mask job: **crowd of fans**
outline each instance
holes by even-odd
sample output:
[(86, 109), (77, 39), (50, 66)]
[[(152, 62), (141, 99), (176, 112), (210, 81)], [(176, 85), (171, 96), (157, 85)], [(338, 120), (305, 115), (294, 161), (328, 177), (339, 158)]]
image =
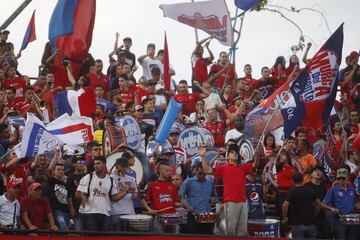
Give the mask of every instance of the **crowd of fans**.
[[(192, 79), (176, 81), (176, 70), (170, 65), (171, 82), (169, 91), (164, 89), (164, 50), (156, 50), (155, 44), (149, 43), (144, 54), (137, 57), (131, 52), (132, 38), (126, 37), (119, 48), (119, 34), (116, 34), (115, 46), (109, 55), (109, 67), (104, 74), (104, 61), (89, 55), (79, 77), (73, 77), (70, 58), (66, 60), (64, 66), (73, 89), (91, 89), (96, 99), (96, 109), (91, 116), (96, 137), (109, 127), (116, 127), (115, 117), (131, 115), (139, 125), (142, 136), (140, 147), (132, 150), (122, 143), (112, 152), (123, 152), (115, 164), (116, 171), (112, 173), (107, 169), (101, 137), (89, 143), (76, 153), (69, 155), (59, 149), (30, 158), (19, 159), (11, 149), (20, 141), (19, 125), (13, 123), (10, 119), (24, 117), (29, 111), (44, 119), (44, 111), (39, 106), (36, 96), (44, 103), (50, 121), (58, 117), (54, 95), (65, 89), (54, 84), (54, 74), (52, 70), (55, 58), (62, 50), (44, 53), (36, 81), (31, 84), (28, 76), (18, 71), (17, 59), (22, 56), (14, 54), (14, 45), (8, 41), (9, 31), (3, 30), (0, 37), (0, 153), (2, 157), (0, 167), (0, 229), (5, 230), (13, 229), (88, 230), (98, 231), (121, 230), (120, 216), (145, 213), (154, 216), (153, 231), (246, 236), (248, 220), (271, 218), (279, 219), (281, 236), (285, 236), (291, 230), (293, 237), (356, 239), (360, 225), (348, 225), (343, 223), (341, 216), (354, 213), (360, 209), (359, 194), (354, 187), (359, 178), (360, 165), (358, 144), (353, 143), (359, 135), (360, 79), (359, 56), (357, 52), (351, 52), (346, 58), (346, 66), (339, 71), (340, 97), (336, 104), (339, 113), (330, 118), (332, 135), (326, 135), (326, 129), (313, 129), (297, 128), (294, 137), (288, 137), (281, 145), (270, 132), (266, 132), (259, 147), (254, 153), (253, 161), (244, 163), (240, 157), (238, 143), (243, 136), (245, 116), (283, 84), (296, 78), (301, 71), (299, 58), (294, 54), (287, 60), (282, 56), (277, 57), (273, 65), (261, 67), (261, 79), (252, 78), (252, 65), (246, 64), (243, 69), (230, 63), (226, 52), (220, 52), (217, 60), (209, 47), (211, 37), (199, 41), (191, 55), (192, 68), (188, 72)], [(184, 149), (178, 145), (179, 134), (187, 128), (194, 126), (205, 128), (211, 133), (218, 156), (215, 165), (208, 166), (204, 159), (207, 147), (199, 147), (198, 154), (201, 163), (193, 161)], [(335, 178), (330, 181), (325, 171), (322, 160), (314, 157), (312, 146), (317, 140), (333, 137), (344, 164), (337, 170)], [(183, 106), (172, 127), (168, 138), (170, 146), (155, 146), (150, 157), (145, 150), (153, 139), (171, 97)], [(187, 224), (165, 226), (156, 216), (186, 211)], [(134, 166), (135, 157), (139, 159), (145, 171), (141, 183), (135, 181), (138, 173), (129, 167)], [(216, 212), (219, 216), (218, 221), (200, 222), (194, 218), (200, 214)], [(269, 170), (269, 161), (274, 161), (276, 176), (273, 183), (263, 176)], [(302, 60), (306, 65), (309, 60), (307, 54), (311, 46), (309, 42)], [(215, 187), (217, 177), (223, 177), (223, 189)], [(136, 80), (134, 73), (142, 69), (142, 77)], [(189, 82), (193, 88), (189, 92)]]

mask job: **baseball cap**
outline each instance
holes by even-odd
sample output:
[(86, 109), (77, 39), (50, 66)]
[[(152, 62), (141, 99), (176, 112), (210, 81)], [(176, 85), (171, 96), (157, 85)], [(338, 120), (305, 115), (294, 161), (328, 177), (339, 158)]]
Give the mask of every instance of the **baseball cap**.
[(124, 50), (120, 50), (117, 54), (119, 57), (119, 55), (123, 55), (124, 54), (125, 56), (125, 51)]
[(18, 178), (14, 177), (15, 178), (11, 178), (7, 183), (7, 188), (14, 188), (18, 186), (21, 186), (22, 182), (22, 178)]
[(341, 168), (337, 170), (337, 174), (336, 177), (339, 178), (346, 178), (348, 177), (348, 173), (347, 169), (343, 168)]
[(123, 40), (123, 42), (127, 41), (132, 42), (132, 39), (129, 37), (125, 37)]
[(171, 128), (169, 132), (169, 134), (173, 134), (174, 133), (179, 134), (179, 130), (175, 128)]
[(42, 188), (41, 184), (37, 182), (35, 182), (31, 184), (29, 188), (30, 191), (37, 190), (35, 189)]
[(359, 56), (358, 52), (354, 51), (352, 51), (349, 56), (350, 58), (351, 59), (355, 59), (353, 58), (359, 57)]
[(136, 105), (135, 107), (135, 111), (143, 111), (144, 109), (142, 105)]
[(244, 100), (242, 99), (244, 98), (239, 95), (238, 95), (234, 97), (233, 102), (234, 103), (236, 102), (234, 101), (240, 100)]
[(156, 85), (157, 83), (155, 80), (151, 79), (147, 81), (147, 86)]
[(8, 30), (3, 30), (2, 29), (1, 34), (10, 34), (10, 31)]
[(318, 170), (322, 171), (324, 169), (319, 165), (315, 165), (311, 168), (311, 172), (315, 172), (313, 171)]

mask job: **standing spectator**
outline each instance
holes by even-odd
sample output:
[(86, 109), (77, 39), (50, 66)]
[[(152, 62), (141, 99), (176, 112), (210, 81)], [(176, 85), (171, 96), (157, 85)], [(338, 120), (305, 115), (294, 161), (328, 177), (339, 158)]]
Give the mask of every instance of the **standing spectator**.
[[(194, 80), (195, 81), (201, 84), (207, 80), (208, 76), (207, 66), (211, 64), (211, 63), (214, 59), (213, 53), (210, 51), (209, 46), (210, 41), (209, 40), (213, 37), (208, 37), (198, 42), (192, 54), (191, 59), (193, 74), (192, 83), (192, 87), (193, 93), (201, 92), (201, 89), (199, 89), (199, 85), (194, 84)], [(206, 42), (207, 41), (209, 41), (205, 44), (205, 48), (209, 51), (209, 57), (205, 58), (203, 57), (204, 49), (201, 45)]]
[(222, 51), (219, 55), (219, 58), (217, 63), (212, 65), (210, 69), (210, 73), (216, 73), (220, 71), (224, 68), (227, 68), (227, 70), (223, 72), (220, 76), (218, 76), (215, 82), (214, 87), (218, 88), (219, 89), (223, 89), (225, 85), (230, 85), (231, 87), (234, 83), (236, 76), (235, 67), (232, 63), (228, 68), (229, 61), (228, 56), (226, 52)]
[[(126, 62), (127, 63), (132, 67), (130, 68), (134, 68), (136, 61), (136, 59), (135, 54), (130, 51), (130, 49), (132, 45), (132, 39), (129, 37), (125, 37), (123, 40), (123, 46), (125, 54)], [(121, 47), (120, 48), (121, 50)]]
[(10, 146), (15, 144), (18, 142), (20, 135), (19, 129), (19, 125), (13, 125), (13, 126), (15, 129), (14, 133), (11, 136), (10, 131), (10, 130), (7, 124), (3, 123), (1, 123), (0, 126), (0, 156), (3, 156), (7, 151)]
[(200, 86), (198, 82), (195, 81), (193, 84), (197, 85), (198, 88), (202, 93), (195, 92), (191, 93), (188, 92), (188, 86), (186, 80), (181, 80), (178, 85), (178, 94), (175, 95), (174, 98), (177, 102), (182, 103), (182, 111), (184, 115), (190, 116), (191, 113), (195, 111), (196, 102), (199, 100), (209, 96), (210, 94), (207, 90)]
[(103, 87), (106, 97), (109, 98), (109, 88), (108, 81), (109, 81), (108, 77), (104, 74), (102, 73), (103, 67), (103, 63), (101, 59), (96, 59), (98, 60), (95, 60), (94, 70), (96, 70), (93, 72), (89, 72), (87, 75), (90, 81), (90, 87), (95, 94), (95, 92), (96, 86), (100, 85)]
[(297, 77), (300, 73), (301, 72), (299, 67), (299, 61), (298, 57), (294, 54), (290, 56), (289, 65), (287, 69), (286, 68), (286, 73), (288, 77), (287, 81), (288, 80), (293, 80), (297, 78)]
[(112, 197), (114, 201), (118, 195), (116, 190), (113, 186), (113, 181), (111, 177), (107, 174), (105, 170), (106, 166), (106, 157), (96, 157), (94, 160), (94, 172), (91, 172), (82, 178), (77, 189), (77, 191), (81, 193), (81, 204), (79, 210), (81, 220), (82, 224), (82, 229), (86, 230), (101, 231), (106, 231), (110, 229), (110, 210), (111, 212), (110, 199)]
[(260, 93), (262, 99), (266, 99), (267, 98), (273, 93), (275, 89), (274, 85), (274, 81), (272, 77), (270, 77), (271, 72), (269, 68), (265, 66), (266, 67), (262, 67), (261, 72), (261, 78), (255, 82), (257, 83), (256, 84), (255, 89), (258, 89)]
[(17, 102), (20, 101), (24, 101), (25, 97), (24, 99), (25, 88), (29, 85), (29, 83), (24, 77), (18, 76), (16, 74), (16, 67), (12, 65), (10, 65), (7, 70), (6, 73), (7, 78), (1, 84), (3, 89), (8, 89), (13, 87), (16, 89), (15, 98)]
[[(27, 229), (31, 230), (42, 229), (49, 229), (54, 231), (59, 230), (55, 223), (54, 216), (53, 216), (51, 207), (47, 198), (41, 196), (42, 188), (40, 184), (35, 182), (30, 185), (29, 190), (29, 197), (24, 197), (21, 201), (21, 209), (22, 219)], [(48, 228), (47, 220), (51, 226)]]
[(310, 152), (310, 144), (307, 140), (303, 140), (299, 142), (297, 147), (299, 152), (299, 155), (297, 160), (299, 163), (302, 169), (302, 173), (304, 177), (304, 183), (310, 182), (311, 180), (311, 176), (309, 173), (312, 167), (316, 165), (316, 161), (314, 157)]
[(246, 192), (248, 207), (248, 219), (265, 219), (266, 217), (265, 211), (263, 203), (263, 186), (262, 182), (260, 178), (256, 177), (256, 171), (247, 174), (246, 177)]
[(219, 122), (218, 117), (218, 115), (216, 109), (212, 108), (212, 109), (207, 110), (208, 119), (206, 123), (203, 124), (203, 127), (207, 129), (212, 135), (214, 139), (215, 143), (215, 147), (224, 147), (225, 143), (226, 124), (225, 121), (221, 120)]
[(159, 68), (160, 68), (161, 62), (155, 58), (155, 44), (151, 43), (150, 42), (147, 46), (147, 53), (143, 55), (138, 58), (138, 61), (141, 65), (143, 69), (143, 77), (147, 80), (148, 80), (152, 79), (151, 72), (152, 68), (156, 67)]
[(19, 222), (20, 212), (20, 204), (18, 200), (16, 199), (20, 191), (22, 180), (21, 178), (16, 178), (14, 177), (7, 182), (7, 192), (3, 194), (0, 198), (0, 229), (8, 230), (9, 229), (15, 229), (19, 228), (20, 220)]
[(274, 65), (271, 69), (272, 76), (274, 80), (275, 86), (277, 88), (281, 87), (287, 80), (287, 76), (286, 69), (285, 64), (286, 66), (286, 61), (284, 57), (283, 56), (279, 56), (276, 60)]
[[(305, 187), (303, 183), (303, 176), (297, 172), (293, 174), (294, 187), (290, 189), (283, 204), (283, 212), (282, 210), (283, 221), (281, 221), (285, 224), (289, 223), (292, 227), (291, 231), (293, 239), (305, 239), (307, 238), (312, 239), (316, 238), (317, 234), (315, 223), (315, 217), (317, 212), (321, 207), (321, 203), (314, 192)], [(291, 216), (288, 220), (288, 215), (289, 205), (290, 207)]]
[(336, 177), (338, 184), (330, 188), (327, 193), (323, 201), (323, 207), (331, 211), (327, 215), (331, 228), (329, 229), (333, 237), (337, 239), (349, 239), (347, 235), (350, 229), (345, 225), (341, 223), (338, 217), (338, 214), (348, 214), (354, 212), (355, 208), (356, 194), (355, 189), (347, 182), (349, 174), (346, 168), (341, 168), (337, 170)]
[(233, 144), (228, 147), (227, 157), (228, 165), (217, 166), (213, 170), (209, 168), (205, 160), (206, 146), (199, 147), (199, 153), (203, 170), (204, 170), (205, 174), (214, 174), (215, 177), (222, 176), (224, 185), (224, 206), (226, 230), (226, 236), (232, 236), (243, 237), (248, 235), (247, 229), (248, 209), (246, 201), (246, 174), (254, 171), (258, 166), (258, 158), (255, 158), (254, 163), (240, 164), (240, 160), (239, 149), (237, 145)]
[(122, 215), (131, 215), (135, 214), (134, 205), (134, 201), (137, 194), (137, 190), (136, 183), (134, 178), (126, 174), (126, 171), (129, 167), (129, 162), (127, 158), (122, 157), (116, 160), (116, 172), (111, 176), (114, 180), (114, 187), (118, 193), (118, 201), (111, 202), (111, 225), (114, 230), (119, 230), (119, 217)]
[(54, 156), (49, 166), (48, 171), (48, 192), (47, 196), (49, 200), (56, 222), (60, 229), (61, 230), (69, 230), (70, 223), (70, 219), (75, 216), (75, 211), (69, 190), (68, 183), (63, 182), (64, 172), (64, 165), (61, 163), (57, 163), (59, 155), (59, 150), (55, 149)]
[(245, 64), (244, 67), (244, 75), (243, 79), (245, 80), (247, 86), (248, 85), (250, 88), (250, 92), (252, 92), (253, 91), (255, 87), (257, 82), (256, 80), (252, 78), (252, 66), (249, 64)]

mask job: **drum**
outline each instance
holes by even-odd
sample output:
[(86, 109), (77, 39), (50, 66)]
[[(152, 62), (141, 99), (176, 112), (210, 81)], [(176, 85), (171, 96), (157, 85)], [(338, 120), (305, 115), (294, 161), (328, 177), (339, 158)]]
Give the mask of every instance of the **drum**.
[[(222, 176), (218, 176), (214, 177), (214, 185), (216, 193), (220, 202), (223, 202), (223, 189), (224, 187), (223, 180)], [(227, 162), (226, 161), (222, 161), (216, 160), (214, 167), (218, 166), (217, 165), (221, 166), (227, 164)]]
[(218, 214), (214, 213), (202, 213), (200, 214), (195, 214), (195, 221), (199, 223), (215, 223), (217, 222), (219, 218)]
[(140, 214), (136, 214), (138, 215), (125, 215), (119, 216), (120, 220), (120, 228), (122, 231), (126, 231), (145, 232), (151, 231), (152, 227), (152, 216)]
[[(170, 152), (174, 153), (173, 147), (172, 147), (171, 143), (167, 140), (166, 139), (165, 143), (159, 146), (157, 152), (159, 158), (161, 156), (159, 155), (165, 152)], [(148, 142), (146, 150), (146, 155), (148, 158), (152, 158), (154, 154), (154, 149), (156, 144), (157, 144), (155, 140)]]
[[(110, 155), (106, 158), (106, 165), (108, 172), (110, 175), (116, 172), (116, 165), (115, 167), (116, 160), (122, 156), (123, 152), (117, 152)], [(135, 162), (134, 165), (129, 167), (136, 172), (136, 183), (139, 184), (140, 184), (143, 179), (144, 175), (144, 170), (141, 161), (135, 156), (134, 157)]]
[(255, 152), (252, 144), (249, 140), (242, 138), (241, 138), (238, 144), (239, 146), (239, 153), (241, 157), (242, 158), (240, 159), (245, 161), (245, 163), (249, 161), (253, 160), (254, 152)]
[[(276, 187), (278, 186), (277, 183), (276, 178), (277, 174), (276, 167), (276, 158), (272, 158), (265, 166), (263, 170), (263, 175), (267, 181), (269, 181), (272, 185)], [(295, 166), (299, 173), (300, 172), (302, 171), (300, 164), (294, 159), (292, 159), (292, 165)]]
[(183, 220), (183, 216), (177, 213), (173, 213), (171, 214), (162, 214), (158, 216), (158, 219), (161, 224), (166, 225), (173, 225), (182, 224)]
[[(218, 156), (218, 152), (213, 150), (212, 150), (205, 152), (205, 159), (208, 165), (208, 167), (211, 167), (214, 163)], [(200, 162), (200, 156), (197, 154), (191, 158), (192, 166), (192, 167), (196, 167)]]
[(126, 140), (128, 147), (134, 150), (139, 148), (141, 143), (141, 131), (139, 126), (135, 119), (131, 116), (122, 116), (124, 117), (119, 117), (115, 118), (115, 122), (118, 127), (122, 127), (124, 129), (126, 137)]
[(181, 224), (186, 224), (187, 222), (188, 211), (184, 208), (182, 207), (178, 208), (176, 208), (177, 213), (182, 216), (182, 220)]
[(118, 145), (123, 144), (127, 144), (126, 139), (126, 135), (124, 129), (121, 127), (113, 127), (111, 128), (106, 128), (103, 134), (103, 147), (104, 155), (107, 156), (112, 153), (112, 152)]
[(248, 220), (248, 233), (250, 237), (263, 238), (281, 237), (280, 236), (280, 221), (276, 219), (258, 219), (256, 220)]
[(214, 141), (213, 137), (210, 132), (203, 128), (195, 127), (191, 127), (186, 129), (180, 133), (178, 142), (178, 146), (183, 147), (187, 152), (189, 157), (193, 157), (197, 152), (198, 154), (198, 149), (201, 145), (206, 144), (208, 145), (206, 146), (214, 146)]
[(346, 225), (360, 225), (360, 214), (354, 213), (353, 214), (349, 214), (339, 215), (340, 221), (342, 223)]

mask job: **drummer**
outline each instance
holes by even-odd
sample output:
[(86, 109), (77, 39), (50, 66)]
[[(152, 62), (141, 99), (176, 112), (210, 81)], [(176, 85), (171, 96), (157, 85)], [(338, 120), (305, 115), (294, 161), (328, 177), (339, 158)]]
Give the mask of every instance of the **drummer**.
[(349, 171), (345, 168), (341, 168), (337, 170), (336, 180), (338, 181), (338, 184), (330, 188), (327, 193), (323, 201), (323, 208), (330, 210), (327, 215), (331, 228), (330, 230), (333, 236), (337, 239), (350, 239), (346, 237), (353, 229), (340, 222), (338, 215), (341, 214), (348, 214), (353, 213), (355, 209), (356, 193), (354, 188), (351, 184), (347, 182), (349, 175)]
[(115, 202), (116, 201), (111, 201), (111, 225), (114, 230), (119, 230), (119, 217), (122, 215), (131, 215), (135, 214), (134, 205), (134, 201), (136, 197), (137, 193), (137, 188), (135, 178), (132, 177), (126, 174), (126, 171), (129, 167), (129, 160), (123, 156), (116, 160), (116, 172), (113, 174), (111, 176), (114, 182), (114, 188), (120, 193), (119, 200)]
[(180, 192), (182, 203), (189, 213), (188, 215), (187, 224), (181, 227), (182, 233), (209, 234), (213, 234), (214, 223), (203, 223), (195, 221), (195, 215), (205, 214), (212, 213), (211, 202), (214, 202), (214, 196), (215, 194), (213, 181), (206, 178), (202, 166), (199, 162), (195, 169), (195, 176), (190, 178), (186, 179), (181, 187)]
[[(175, 208), (181, 206), (179, 199), (178, 193), (175, 185), (169, 181), (170, 173), (169, 163), (163, 161), (158, 164), (159, 172), (159, 176), (157, 181), (149, 183), (147, 191), (146, 198), (141, 200), (144, 207), (148, 214), (154, 215), (159, 214), (165, 214), (169, 213), (176, 214)], [(165, 233), (178, 233), (178, 225), (171, 225), (167, 226), (161, 225), (156, 217), (154, 219), (154, 228), (155, 232)]]

